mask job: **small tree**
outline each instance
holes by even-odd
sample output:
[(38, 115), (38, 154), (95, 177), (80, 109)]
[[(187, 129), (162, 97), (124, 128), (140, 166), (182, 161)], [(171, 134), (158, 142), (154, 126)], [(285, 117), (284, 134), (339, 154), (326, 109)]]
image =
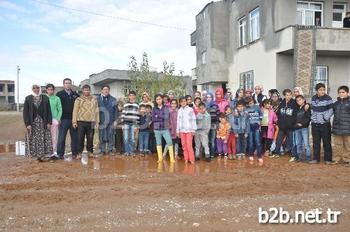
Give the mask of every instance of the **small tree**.
[(143, 53), (142, 62), (139, 67), (137, 61), (133, 55), (131, 58), (128, 66), (129, 68), (129, 76), (131, 80), (131, 89), (137, 92), (137, 98), (141, 98), (143, 92), (148, 92), (152, 96), (160, 92), (166, 93), (170, 90), (173, 90), (177, 96), (181, 96), (185, 94), (185, 82), (181, 79), (183, 72), (180, 72), (181, 75), (178, 76), (174, 75), (175, 71), (175, 67), (174, 63), (170, 63), (170, 66), (165, 60), (163, 63), (163, 72), (161, 73), (150, 71), (149, 65), (149, 61), (147, 53)]

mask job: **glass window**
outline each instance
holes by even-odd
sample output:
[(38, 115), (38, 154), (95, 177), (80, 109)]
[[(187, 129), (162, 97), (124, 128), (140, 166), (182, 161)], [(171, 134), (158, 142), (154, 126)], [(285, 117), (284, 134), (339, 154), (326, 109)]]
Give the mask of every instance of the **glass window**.
[(257, 8), (251, 12), (250, 13), (250, 40), (251, 42), (256, 40), (260, 38), (260, 13), (259, 8)]
[(244, 16), (243, 18), (239, 20), (239, 45), (240, 47), (246, 45), (246, 19)]
[(0, 84), (0, 92), (3, 92), (4, 90), (4, 84)]
[(333, 7), (332, 27), (341, 28), (343, 27), (343, 19), (345, 18), (346, 14), (346, 4), (334, 4)]
[(308, 2), (304, 1), (302, 2), (298, 2), (297, 5), (297, 24), (301, 25), (318, 26), (323, 26), (323, 5), (322, 3)]
[(13, 93), (14, 91), (14, 86), (15, 85), (11, 84), (6, 85), (8, 86), (8, 92)]
[(13, 96), (9, 96), (8, 99), (8, 103), (13, 104), (11, 103), (15, 103), (15, 97)]
[[(315, 84), (321, 83), (325, 84), (326, 88), (327, 91), (328, 87), (328, 67), (326, 66), (316, 66), (316, 75), (313, 81), (312, 89), (313, 88), (317, 85)], [(314, 92), (315, 94), (315, 89)]]
[(250, 72), (245, 72), (240, 74), (240, 88), (243, 88), (245, 90), (250, 89), (254, 89), (254, 72), (252, 71), (248, 71)]

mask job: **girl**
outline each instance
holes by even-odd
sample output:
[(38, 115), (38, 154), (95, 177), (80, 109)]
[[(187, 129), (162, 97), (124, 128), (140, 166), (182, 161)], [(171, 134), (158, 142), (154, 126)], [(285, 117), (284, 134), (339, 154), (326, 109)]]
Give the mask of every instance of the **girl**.
[(194, 107), (193, 107), (195, 115), (197, 115), (199, 111), (199, 104), (202, 102), (200, 97), (196, 97), (194, 100)]
[(266, 99), (262, 101), (262, 105), (263, 105), (261, 109), (263, 115), (261, 123), (261, 127), (262, 139), (263, 150), (267, 155), (269, 154), (271, 150), (270, 150), (272, 142), (274, 139), (275, 127), (277, 123), (277, 117), (276, 113), (272, 109), (270, 100)]
[(244, 89), (238, 89), (236, 92), (235, 98), (230, 102), (230, 106), (233, 111), (236, 107), (237, 102), (242, 99), (244, 98)]
[(163, 101), (163, 97), (161, 94), (157, 94), (156, 96), (155, 94), (155, 101), (156, 105), (153, 109), (152, 114), (152, 119), (154, 132), (156, 140), (157, 150), (158, 159), (158, 163), (162, 163), (163, 159), (162, 152), (162, 136), (164, 139), (169, 149), (170, 164), (175, 162), (174, 157), (174, 153), (172, 140), (170, 135), (169, 126), (169, 121), (170, 115), (169, 108), (165, 106)]
[(230, 106), (226, 106), (225, 111), (226, 116), (227, 120), (230, 124), (231, 126), (229, 134), (228, 141), (227, 146), (228, 144), (228, 157), (230, 160), (234, 159), (234, 155), (236, 154), (236, 139), (231, 122), (235, 121), (234, 120), (234, 115)]
[(37, 85), (33, 85), (32, 90), (32, 94), (25, 98), (23, 113), (23, 119), (28, 132), (28, 136), (26, 136), (26, 156), (35, 157), (40, 162), (47, 160), (52, 153), (53, 150), (50, 130), (52, 122), (52, 115), (49, 100), (47, 96), (40, 93), (40, 87)]
[(181, 97), (179, 101), (181, 106), (178, 112), (177, 123), (177, 127), (176, 131), (181, 140), (182, 146), (184, 153), (185, 163), (191, 162), (191, 164), (194, 164), (195, 160), (193, 146), (192, 146), (194, 134), (197, 128), (196, 122), (196, 118), (193, 109), (187, 105), (187, 102), (185, 97)]
[(227, 152), (228, 148), (227, 145), (230, 129), (230, 123), (227, 121), (226, 116), (224, 113), (221, 113), (219, 119), (220, 122), (218, 128), (217, 132), (216, 141), (218, 156), (221, 157), (221, 155), (224, 155), (226, 159), (227, 157)]
[[(170, 133), (174, 147), (175, 157), (175, 159), (179, 159), (178, 155), (179, 145), (179, 139), (176, 132), (177, 124), (178, 106), (178, 102), (176, 99), (172, 99), (174, 100), (171, 100), (170, 117)], [(169, 148), (168, 145), (166, 145), (164, 150), (163, 157), (165, 157), (167, 152)]]
[(187, 105), (192, 108), (193, 107), (192, 96), (190, 95), (186, 95), (185, 97)]

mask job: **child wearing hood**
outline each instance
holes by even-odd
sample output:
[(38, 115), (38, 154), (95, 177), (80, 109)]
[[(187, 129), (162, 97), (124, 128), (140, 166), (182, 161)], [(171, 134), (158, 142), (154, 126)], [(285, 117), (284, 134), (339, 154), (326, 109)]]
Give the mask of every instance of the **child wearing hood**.
[(220, 111), (218, 106), (215, 102), (213, 96), (214, 95), (210, 92), (208, 92), (206, 99), (206, 107), (209, 114), (211, 118), (211, 127), (209, 133), (209, 145), (211, 158), (213, 159), (216, 152), (216, 132), (219, 120)]

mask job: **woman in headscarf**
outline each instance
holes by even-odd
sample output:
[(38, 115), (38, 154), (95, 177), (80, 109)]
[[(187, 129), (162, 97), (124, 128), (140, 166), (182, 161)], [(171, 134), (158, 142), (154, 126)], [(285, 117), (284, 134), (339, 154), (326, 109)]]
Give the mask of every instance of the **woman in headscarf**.
[(51, 134), (50, 130), (52, 122), (52, 116), (49, 99), (47, 96), (40, 93), (40, 87), (37, 85), (32, 85), (32, 94), (27, 96), (24, 103), (23, 118), (27, 130), (26, 143), (26, 156), (35, 157), (39, 161), (47, 161), (50, 157), (53, 151), (52, 141)]
[(303, 97), (303, 94), (304, 96), (303, 91), (301, 87), (295, 87), (293, 91), (293, 98), (295, 98), (300, 95), (302, 95)]
[(150, 105), (153, 109), (154, 105), (154, 104), (151, 100), (150, 96), (148, 92), (143, 92), (142, 96), (142, 100), (139, 105), (142, 106), (140, 105), (145, 105), (143, 106)]
[(217, 90), (216, 88), (215, 95), (215, 102), (218, 106), (221, 113), (224, 113), (225, 111), (226, 106), (230, 104), (228, 102), (224, 97), (224, 92), (223, 88), (218, 88)]

